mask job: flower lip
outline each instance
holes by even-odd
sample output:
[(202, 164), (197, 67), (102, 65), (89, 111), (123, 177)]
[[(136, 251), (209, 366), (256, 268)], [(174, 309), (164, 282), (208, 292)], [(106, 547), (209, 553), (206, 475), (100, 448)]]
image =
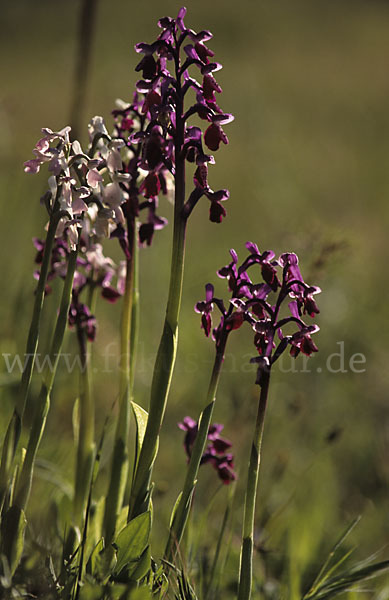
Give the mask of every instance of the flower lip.
[(215, 122), (213, 122), (207, 129), (204, 134), (204, 141), (207, 147), (212, 151), (216, 151), (220, 148), (220, 143), (228, 144), (228, 138), (224, 132), (220, 125)]
[(219, 71), (223, 68), (221, 64), (216, 62), (211, 62), (213, 63), (208, 63), (204, 65), (198, 65), (200, 66), (200, 70), (202, 75), (207, 75), (213, 72)]
[(178, 427), (183, 430), (185, 431), (189, 431), (192, 429), (197, 428), (197, 424), (196, 421), (189, 416), (185, 416), (187, 417), (184, 417), (183, 421), (178, 423)]
[(210, 118), (213, 123), (220, 124), (225, 124), (229, 123), (233, 121), (235, 117), (231, 114), (230, 113), (227, 113), (223, 114), (216, 114), (211, 116)]

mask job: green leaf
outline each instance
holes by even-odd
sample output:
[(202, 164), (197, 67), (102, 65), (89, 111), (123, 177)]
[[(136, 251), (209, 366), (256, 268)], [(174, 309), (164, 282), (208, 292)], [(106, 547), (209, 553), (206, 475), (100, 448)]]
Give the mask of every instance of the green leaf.
[(309, 599), (315, 592), (342, 563), (348, 558), (352, 551), (344, 552), (339, 558), (338, 551), (342, 544), (362, 518), (359, 516), (352, 521), (341, 535), (331, 550), (308, 592), (303, 596)]
[(80, 590), (79, 600), (101, 600), (104, 596), (104, 588), (100, 585), (88, 582), (83, 584)]
[(118, 535), (113, 545), (117, 548), (117, 562), (114, 573), (119, 574), (123, 567), (132, 562), (138, 561), (147, 547), (149, 543), (151, 524), (151, 513), (148, 511), (138, 516), (127, 524)]
[(123, 529), (127, 524), (129, 507), (127, 505), (123, 507), (117, 517), (116, 524), (116, 531), (122, 531)]
[(111, 575), (115, 570), (117, 562), (117, 558), (116, 551), (112, 545), (110, 545), (105, 548), (97, 555), (96, 560), (96, 570), (98, 574), (98, 580), (106, 584)]
[(119, 585), (116, 583), (109, 588), (109, 600), (151, 600), (152, 596), (151, 592), (147, 586), (142, 586), (138, 588), (135, 587), (134, 584), (126, 585)]
[(389, 570), (389, 561), (387, 560), (381, 562), (372, 564), (369, 566), (361, 568), (351, 568), (348, 570), (340, 573), (340, 574), (329, 579), (321, 586), (317, 589), (315, 593), (309, 596), (310, 599), (321, 600), (328, 600), (343, 592), (350, 590), (357, 583), (377, 576), (385, 571)]
[[(79, 528), (71, 524), (70, 524), (67, 529), (63, 545), (63, 549), (62, 556), (63, 560), (69, 565), (75, 561), (78, 553), (81, 541), (81, 534)], [(71, 557), (73, 559), (70, 561)]]
[(102, 537), (96, 544), (91, 553), (86, 565), (86, 573), (90, 576), (94, 577), (99, 583), (107, 583), (116, 565), (117, 560), (116, 555), (116, 551), (112, 545), (105, 547), (105, 541)]
[(127, 586), (129, 585), (115, 583), (115, 584), (109, 586), (108, 591), (108, 595), (104, 597), (110, 600), (132, 600), (133, 596), (133, 590), (134, 592), (133, 586)]
[(326, 571), (325, 575), (321, 581), (320, 584), (324, 583), (343, 563), (347, 560), (354, 551), (354, 548), (352, 548), (347, 552), (330, 568)]
[(148, 417), (148, 413), (142, 407), (135, 403), (136, 402), (131, 401), (131, 405), (134, 416), (136, 423), (136, 432), (137, 430), (136, 439), (136, 444), (135, 467), (136, 467), (137, 462), (143, 442), (144, 437), (146, 429)]
[(166, 595), (169, 588), (169, 581), (165, 574), (161, 578), (160, 582), (160, 586), (158, 596), (161, 599), (165, 598)]
[(177, 574), (177, 578), (178, 588), (179, 593), (176, 597), (180, 600), (198, 600), (198, 599), (185, 573), (181, 572), (182, 573)]
[(131, 592), (131, 597), (130, 595), (131, 600), (150, 600), (152, 596), (148, 587), (146, 586), (142, 586)]
[(79, 414), (79, 400), (78, 397), (75, 401), (73, 408), (72, 415), (72, 423), (73, 429), (74, 443), (76, 447), (78, 446), (79, 434), (80, 425)]
[(145, 577), (149, 572), (151, 568), (151, 555), (150, 546), (148, 546), (139, 558), (126, 564), (122, 569), (119, 574), (113, 576), (113, 580), (118, 583), (135, 584)]
[(102, 496), (94, 505), (92, 503), (92, 506), (89, 518), (88, 531), (88, 537), (93, 538), (94, 545), (102, 536), (102, 531), (104, 514), (105, 504), (105, 497)]
[(99, 575), (98, 569), (100, 564), (99, 555), (103, 552), (104, 548), (104, 540), (103, 538), (98, 541), (93, 550), (90, 556), (86, 566), (86, 572), (91, 575), (95, 577)]
[(23, 552), (24, 542), (24, 535), (27, 522), (26, 520), (24, 511), (16, 506), (12, 506), (7, 512), (1, 524), (1, 553), (5, 555), (8, 561), (11, 572), (13, 575), (18, 565)]
[(182, 497), (182, 493), (184, 493), (181, 491), (178, 496), (173, 508), (170, 519), (169, 525), (169, 529), (171, 529), (173, 524), (174, 520), (180, 501)]
[(128, 577), (134, 581), (138, 581), (147, 575), (150, 569), (151, 565), (151, 557), (150, 546), (148, 546), (143, 553), (140, 558), (140, 559), (129, 565)]

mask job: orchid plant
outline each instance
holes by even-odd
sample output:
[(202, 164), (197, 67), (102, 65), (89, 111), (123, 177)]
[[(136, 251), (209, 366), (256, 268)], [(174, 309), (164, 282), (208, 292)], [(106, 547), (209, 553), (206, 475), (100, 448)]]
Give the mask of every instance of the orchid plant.
[[(173, 509), (163, 557), (159, 564), (151, 555), (153, 471), (177, 353), (179, 319), (184, 271), (186, 232), (190, 216), (201, 199), (209, 201), (209, 220), (220, 224), (226, 216), (224, 202), (230, 197), (227, 189), (212, 190), (208, 181), (208, 167), (216, 162), (212, 154), (229, 141), (223, 127), (234, 119), (217, 104), (222, 90), (214, 75), (221, 67), (208, 45), (213, 35), (206, 29), (197, 33), (184, 24), (186, 9), (181, 7), (176, 18), (164, 17), (158, 23), (160, 33), (154, 42), (136, 44), (135, 51), (142, 56), (135, 70), (142, 75), (130, 102), (119, 101), (112, 112), (113, 123), (111, 127), (98, 115), (88, 125), (89, 143), (85, 152), (78, 140), (72, 140), (70, 126), (56, 132), (45, 128), (24, 168), (29, 175), (48, 167), (48, 189), (41, 200), (49, 216), (45, 239), (34, 238), (37, 285), (24, 365), (17, 401), (4, 437), (0, 466), (0, 493), (2, 577), (12, 576), (21, 564), (32, 484), (39, 448), (45, 429), (58, 362), (67, 327), (75, 334), (80, 365), (78, 398), (74, 412), (77, 423), (72, 507), (66, 518), (60, 574), (53, 579), (53, 598), (128, 598), (137, 590), (136, 598), (169, 597), (169, 585), (175, 575), (178, 588), (175, 598), (196, 598), (182, 571), (183, 538), (193, 504), (201, 464), (211, 464), (223, 485), (235, 484), (237, 473), (231, 442), (222, 436), (223, 425), (212, 420), (229, 335), (245, 325), (252, 330), (259, 399), (248, 465), (240, 559), (238, 599), (249, 600), (252, 596), (254, 529), (260, 458), (272, 367), (287, 349), (293, 358), (319, 351), (312, 337), (319, 329), (315, 321), (319, 311), (315, 298), (321, 288), (305, 283), (296, 254), (287, 251), (276, 258), (274, 251), (261, 251), (252, 241), (245, 244), (248, 254), (240, 264), (236, 250), (230, 250), (231, 261), (217, 272), (228, 284), (229, 300), (217, 297), (212, 283), (205, 285), (205, 299), (195, 304), (204, 333), (215, 343), (215, 358), (203, 410), (196, 421), (187, 415), (178, 425), (185, 433), (184, 446), (188, 464), (180, 493)], [(152, 377), (148, 411), (133, 402), (139, 314), (138, 252), (152, 244), (156, 232), (169, 224), (160, 213), (162, 196), (170, 196), (174, 203), (170, 276), (166, 313)], [(104, 435), (98, 440), (95, 429), (96, 407), (89, 346), (99, 341), (96, 302), (97, 294), (112, 304), (121, 304), (120, 337), (120, 379), (106, 493), (97, 499), (95, 487)], [(31, 383), (38, 347), (43, 304), (55, 284), (63, 287), (48, 354), (53, 368), (43, 370), (40, 392), (36, 398)], [(21, 433), (25, 425), (26, 401), (32, 395), (33, 414), (25, 448), (21, 448)], [(120, 245), (121, 258), (116, 265), (110, 254), (113, 239)], [(137, 428), (130, 432), (131, 411)], [(382, 570), (389, 565), (380, 563), (372, 572)], [(204, 128), (193, 124), (193, 118), (204, 122)], [(131, 444), (136, 452), (131, 462)], [(309, 598), (315, 598), (316, 585)]]

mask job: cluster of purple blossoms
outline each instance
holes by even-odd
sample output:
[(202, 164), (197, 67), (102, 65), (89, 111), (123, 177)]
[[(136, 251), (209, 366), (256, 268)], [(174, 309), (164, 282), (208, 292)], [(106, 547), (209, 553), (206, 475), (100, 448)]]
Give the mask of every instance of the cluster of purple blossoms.
[[(232, 454), (228, 452), (232, 445), (230, 441), (220, 435), (224, 427), (222, 424), (212, 424), (209, 429), (207, 438), (209, 442), (201, 459), (201, 464), (210, 463), (216, 470), (220, 479), (224, 484), (228, 484), (236, 479), (236, 474), (234, 471), (234, 458)], [(180, 429), (186, 432), (184, 443), (185, 450), (189, 461), (198, 431), (198, 424), (191, 417), (187, 416), (177, 425)]]
[[(162, 31), (154, 43), (140, 43), (135, 46), (136, 51), (144, 55), (135, 70), (142, 73), (142, 79), (137, 82), (137, 91), (145, 96), (142, 104), (138, 101), (136, 108), (144, 125), (137, 131), (130, 134), (129, 141), (131, 145), (140, 144), (142, 149), (138, 152), (140, 168), (147, 172), (141, 191), (146, 199), (155, 199), (160, 189), (164, 190), (164, 181), (168, 173), (175, 175), (178, 162), (187, 161), (196, 165), (194, 177), (194, 187), (185, 207), (185, 215), (188, 216), (200, 198), (205, 195), (210, 201), (210, 221), (220, 222), (226, 213), (221, 203), (230, 196), (227, 190), (212, 191), (208, 183), (208, 163), (214, 163), (214, 158), (204, 152), (203, 143), (212, 151), (217, 151), (221, 142), (227, 145), (228, 139), (221, 126), (233, 119), (232, 115), (223, 113), (216, 101), (215, 93), (221, 93), (222, 89), (213, 77), (213, 73), (221, 68), (220, 64), (210, 60), (214, 54), (205, 44), (213, 35), (208, 31), (195, 32), (184, 25), (185, 8), (181, 8), (176, 19), (166, 17), (157, 22)], [(208, 125), (204, 135), (200, 127), (187, 125), (187, 119), (196, 114), (201, 119), (207, 121)], [(196, 102), (185, 110), (185, 96), (191, 89), (195, 92)], [(198, 68), (202, 79), (200, 83), (189, 72), (193, 65)], [(128, 120), (128, 114), (123, 114), (125, 127), (133, 125)], [(149, 230), (154, 223), (152, 219)]]
[[(60, 238), (56, 238), (55, 242), (52, 249), (50, 260), (50, 268), (48, 272), (47, 281), (45, 288), (45, 294), (47, 295), (52, 292), (52, 288), (49, 282), (56, 278), (59, 274), (63, 278), (66, 274), (66, 261), (69, 254), (69, 245), (64, 235)], [(35, 258), (35, 264), (39, 266), (42, 264), (45, 245), (45, 241), (35, 237), (33, 239), (33, 243), (37, 251)], [(35, 279), (39, 281), (40, 273), (40, 268), (37, 268), (33, 274)]]
[[(84, 290), (100, 288), (102, 297), (110, 303), (114, 303), (124, 294), (125, 280), (125, 261), (121, 261), (118, 268), (109, 257), (104, 257), (101, 244), (97, 243), (91, 243), (90, 238), (81, 238), (80, 251), (78, 259), (78, 266), (75, 274), (73, 283), (71, 304), (69, 310), (69, 315), (68, 322), (70, 327), (75, 326), (77, 332), (84, 331), (89, 341), (94, 341), (96, 333), (96, 318), (91, 313), (90, 306), (81, 300), (81, 295)], [(112, 283), (114, 278), (116, 278), (116, 287)]]
[[(130, 105), (118, 100), (119, 107), (112, 111), (115, 124), (112, 138), (123, 140), (125, 147), (123, 159), (124, 170), (131, 178), (123, 186), (127, 191), (128, 199), (123, 208), (127, 218), (138, 217), (142, 211), (148, 212), (146, 222), (141, 222), (138, 234), (140, 245), (151, 245), (155, 231), (163, 228), (167, 223), (166, 219), (157, 215), (158, 206), (160, 193), (167, 195), (171, 184), (171, 174), (162, 165), (157, 172), (145, 170), (142, 158), (142, 145), (133, 143), (129, 140), (133, 134), (143, 132), (148, 124), (148, 119), (143, 110), (144, 100), (136, 92)], [(117, 228), (111, 235), (118, 238), (127, 256), (128, 241), (127, 231), (119, 224)]]
[[(82, 298), (88, 288), (100, 288), (102, 297), (112, 303), (123, 295), (125, 282), (125, 264), (123, 260), (117, 267), (110, 258), (104, 256), (101, 244), (97, 243), (92, 243), (90, 237), (82, 235), (80, 240), (77, 261), (77, 266), (74, 276), (72, 290), (72, 297), (69, 310), (68, 321), (70, 327), (75, 327), (77, 331), (84, 331), (89, 341), (95, 341), (97, 322), (88, 305)], [(67, 271), (67, 261), (69, 253), (69, 246), (65, 232), (62, 237), (56, 239), (51, 255), (51, 262), (48, 280), (49, 282), (58, 277), (64, 279)], [(34, 244), (37, 249), (37, 254), (35, 260), (36, 264), (40, 265), (42, 261), (45, 242), (34, 237)], [(46, 284), (46, 294), (51, 293), (51, 286)], [(39, 269), (34, 272), (34, 278), (39, 279)], [(116, 277), (116, 286), (112, 283)]]
[[(303, 320), (304, 314), (313, 318), (320, 312), (313, 296), (321, 291), (319, 287), (309, 285), (305, 283), (298, 265), (298, 257), (293, 253), (284, 253), (277, 260), (273, 251), (260, 252), (256, 244), (247, 241), (246, 247), (249, 251), (249, 255), (239, 267), (236, 250), (230, 250), (232, 260), (229, 264), (218, 271), (219, 277), (227, 279), (231, 297), (227, 309), (222, 299), (214, 297), (214, 287), (207, 283), (205, 301), (198, 302), (195, 307), (196, 312), (201, 313), (201, 326), (208, 337), (211, 332), (217, 347), (223, 335), (240, 327), (246, 320), (254, 331), (254, 343), (259, 355), (251, 360), (258, 363), (259, 378), (261, 370), (268, 368), (278, 359), (287, 346), (291, 345), (290, 354), (296, 358), (300, 352), (308, 356), (318, 350), (311, 336), (320, 329), (316, 324), (307, 325)], [(253, 283), (248, 271), (254, 268), (259, 268), (263, 282)], [(212, 313), (215, 305), (219, 309), (221, 317), (218, 325), (212, 329)], [(289, 299), (287, 314), (282, 314), (285, 299)], [(294, 332), (286, 334), (284, 330), (292, 328)]]
[[(157, 214), (159, 194), (168, 195), (177, 172), (177, 165), (186, 161), (195, 164), (193, 180), (194, 186), (183, 209), (183, 215), (188, 216), (203, 195), (210, 201), (210, 220), (219, 224), (227, 213), (222, 204), (229, 196), (228, 190), (213, 191), (208, 184), (208, 165), (215, 162), (213, 156), (205, 153), (203, 144), (213, 152), (218, 150), (221, 143), (228, 144), (228, 139), (221, 126), (233, 120), (232, 114), (223, 113), (214, 96), (223, 92), (213, 75), (222, 65), (213, 61), (214, 52), (205, 44), (213, 37), (209, 31), (195, 32), (184, 25), (185, 8), (181, 8), (176, 19), (165, 17), (158, 22), (161, 32), (156, 41), (151, 44), (141, 43), (135, 46), (136, 51), (145, 55), (135, 69), (142, 74), (131, 104), (121, 104), (113, 113), (115, 124), (113, 135), (109, 135), (102, 117), (94, 117), (88, 127), (90, 140), (89, 153), (83, 151), (78, 141), (70, 141), (70, 126), (56, 132), (45, 128), (33, 151), (35, 157), (24, 164), (25, 172), (37, 174), (43, 164), (47, 164), (50, 173), (49, 190), (42, 198), (50, 215), (58, 210), (63, 212), (57, 231), (57, 237), (61, 237), (66, 228), (70, 247), (75, 248), (86, 217), (92, 222), (91, 231), (99, 237), (108, 236), (117, 237), (127, 259), (131, 257), (129, 236), (135, 229), (135, 219), (141, 211), (147, 212), (147, 218), (139, 226), (139, 243), (150, 245), (155, 231), (164, 227), (168, 221)], [(195, 115), (208, 123), (204, 134), (200, 127), (187, 125), (187, 120)], [(185, 107), (186, 94), (191, 90), (195, 92), (196, 102), (189, 107)], [(193, 65), (200, 71), (200, 82), (189, 73)]]

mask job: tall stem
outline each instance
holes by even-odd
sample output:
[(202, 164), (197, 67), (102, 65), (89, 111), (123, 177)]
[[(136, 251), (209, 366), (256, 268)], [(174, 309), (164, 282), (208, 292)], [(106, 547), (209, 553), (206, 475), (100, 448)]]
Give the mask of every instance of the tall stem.
[(253, 551), (255, 510), (260, 462), (262, 441), (270, 378), (270, 368), (263, 371), (261, 381), (261, 389), (254, 433), (249, 464), (247, 484), (245, 500), (241, 554), (240, 575), (238, 596), (238, 600), (249, 600), (251, 596), (252, 580), (252, 569)]
[(133, 246), (133, 288), (132, 311), (131, 319), (130, 342), (130, 397), (132, 398), (133, 394), (135, 370), (139, 329), (139, 248), (135, 238)]
[(7, 492), (12, 465), (17, 448), (20, 436), (22, 421), (30, 386), (31, 378), (34, 366), (38, 344), (41, 316), (44, 300), (46, 283), (51, 261), (52, 249), (58, 222), (62, 215), (58, 210), (51, 215), (45, 243), (43, 256), (38, 284), (35, 294), (33, 313), (26, 345), (25, 360), (17, 401), (5, 435), (3, 446), (0, 469), (0, 511), (4, 502), (5, 496)]
[(165, 557), (168, 561), (172, 560), (173, 556), (181, 541), (190, 511), (192, 499), (196, 483), (201, 460), (205, 450), (209, 428), (211, 424), (212, 415), (216, 399), (216, 394), (219, 382), (225, 351), (228, 336), (228, 332), (223, 332), (222, 337), (218, 346), (207, 395), (206, 406), (202, 412), (199, 419), (198, 430), (187, 471), (183, 489), (176, 510), (170, 530), (167, 545), (165, 551)]
[[(77, 324), (77, 335), (79, 347), (80, 364), (79, 383), (79, 425), (76, 470), (74, 500), (74, 516), (76, 525), (81, 528), (82, 527), (88, 496), (91, 481), (95, 451), (94, 428), (95, 414), (95, 410), (91, 387), (90, 356), (88, 353), (88, 344), (85, 330)], [(92, 282), (89, 291), (88, 305), (93, 313), (93, 303), (95, 287)]]
[(110, 482), (105, 506), (104, 525), (105, 536), (107, 544), (111, 542), (115, 535), (117, 519), (122, 506), (128, 472), (128, 444), (129, 422), (130, 394), (132, 378), (131, 371), (132, 362), (130, 354), (134, 291), (133, 287), (135, 262), (134, 257), (134, 250), (136, 242), (135, 219), (128, 219), (128, 234), (131, 257), (127, 260), (125, 290), (123, 301), (123, 308), (121, 326), (121, 336), (119, 408), (115, 433)]
[(51, 346), (50, 352), (42, 380), (41, 391), (36, 403), (32, 426), (30, 432), (26, 454), (20, 474), (17, 481), (13, 505), (24, 511), (30, 495), (35, 458), (45, 426), (48, 412), (50, 405), (50, 395), (55, 377), (68, 317), (74, 273), (75, 271), (78, 251), (75, 250), (70, 253), (66, 277), (64, 283), (59, 312)]
[[(131, 326), (130, 349), (130, 398), (133, 399), (133, 395), (135, 375), (135, 368), (137, 352), (139, 329), (140, 298), (139, 289), (139, 246), (136, 242), (134, 245), (134, 261), (133, 290), (132, 313)], [(128, 471), (128, 475), (126, 487), (126, 494), (128, 490), (130, 495), (135, 475), (137, 462), (135, 458), (132, 470)]]
[(182, 101), (177, 103), (176, 139), (175, 148), (176, 165), (175, 180), (175, 200), (174, 223), (171, 269), (169, 291), (164, 327), (155, 363), (151, 389), (148, 421), (133, 485), (130, 503), (129, 517), (133, 518), (148, 509), (151, 477), (153, 465), (157, 451), (159, 435), (165, 411), (176, 357), (178, 330), (178, 322), (182, 293), (184, 267), (186, 220), (182, 213), (182, 209), (185, 199), (185, 159), (181, 154), (184, 136), (184, 123), (182, 117)]

